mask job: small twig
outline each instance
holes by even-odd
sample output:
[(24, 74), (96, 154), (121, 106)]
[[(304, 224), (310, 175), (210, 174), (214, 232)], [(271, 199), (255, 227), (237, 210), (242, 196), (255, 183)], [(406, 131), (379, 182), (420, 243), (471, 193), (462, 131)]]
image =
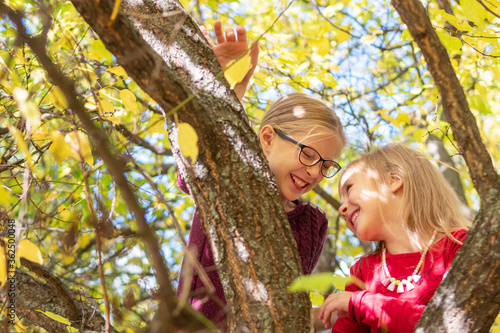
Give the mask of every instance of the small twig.
[[(85, 191), (88, 206), (90, 213), (91, 218), (93, 221), (94, 226), (96, 235), (96, 244), (98, 256), (98, 270), (101, 283), (101, 286), (103, 290), (103, 297), (105, 305), (105, 333), (109, 333), (110, 325), (110, 306), (109, 299), (107, 293), (106, 283), (104, 273), (102, 258), (102, 244), (100, 234), (100, 225), (93, 206), (93, 202), (92, 197), (90, 193), (90, 188), (88, 180), (89, 176), (88, 172), (85, 168), (82, 155), (80, 149), (79, 151), (81, 160), (80, 164), (82, 172), (84, 177)], [(80, 139), (76, 136), (78, 141)]]
[(462, 153), (451, 138), (450, 138), (448, 133), (451, 127), (452, 126), (448, 126), (446, 130), (447, 131), (443, 131), (439, 125), (437, 118), (437, 111), (439, 104), (440, 103), (436, 103), (435, 111), (435, 115), (433, 120), (435, 123), (437, 127), (438, 128), (430, 131), (428, 132), (431, 133), (435, 131), (436, 130), (438, 130), (444, 134), (448, 139), (458, 153), (456, 154), (460, 155), (464, 155)]

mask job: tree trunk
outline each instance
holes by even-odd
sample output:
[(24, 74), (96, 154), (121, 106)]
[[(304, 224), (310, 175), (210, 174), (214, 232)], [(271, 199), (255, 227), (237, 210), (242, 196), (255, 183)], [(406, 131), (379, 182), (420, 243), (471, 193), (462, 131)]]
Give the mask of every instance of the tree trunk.
[[(286, 288), (301, 272), (300, 260), (289, 224), (279, 198), (276, 186), (271, 184), (272, 176), (255, 134), (241, 105), (224, 80), (215, 76), (220, 70), (220, 66), (197, 26), (176, 1), (122, 1), (120, 13), (114, 22), (109, 22), (115, 0), (73, 0), (73, 4), (132, 78), (169, 114), (176, 109), (175, 123), (171, 117), (169, 136), (194, 199), (218, 266), (227, 302), (232, 306), (229, 316), (230, 331), (267, 332), (309, 332), (309, 302), (306, 293), (288, 294)], [(187, 122), (197, 131), (199, 155), (193, 164), (179, 153), (176, 123)]]
[(500, 206), (498, 199), (500, 192), (500, 179), (493, 166), (491, 158), (482, 142), (476, 122), (468, 106), (463, 89), (458, 81), (447, 52), (436, 34), (421, 2), (417, 0), (392, 0), (393, 5), (400, 15), (423, 54), (430, 72), (434, 79), (441, 95), (444, 116), (449, 122), (453, 130), (453, 135), (469, 169), (472, 180), (481, 200), (481, 209), (465, 242), (454, 261), (446, 278), (440, 286), (424, 312), (423, 316), (416, 328), (415, 332), (488, 332), (500, 308), (500, 234), (500, 222), (499, 218)]

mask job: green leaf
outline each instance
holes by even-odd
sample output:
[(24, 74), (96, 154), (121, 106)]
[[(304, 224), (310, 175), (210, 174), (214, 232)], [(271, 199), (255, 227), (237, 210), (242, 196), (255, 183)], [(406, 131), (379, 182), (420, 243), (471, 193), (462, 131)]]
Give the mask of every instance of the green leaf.
[(324, 302), (324, 296), (319, 293), (319, 292), (314, 291), (309, 294), (310, 300), (313, 306), (319, 306), (323, 304)]
[(348, 279), (347, 277), (343, 277), (329, 273), (320, 273), (306, 276), (302, 276), (294, 280), (288, 288), (289, 292), (311, 291), (328, 292), (333, 286), (337, 289), (344, 290), (346, 282)]

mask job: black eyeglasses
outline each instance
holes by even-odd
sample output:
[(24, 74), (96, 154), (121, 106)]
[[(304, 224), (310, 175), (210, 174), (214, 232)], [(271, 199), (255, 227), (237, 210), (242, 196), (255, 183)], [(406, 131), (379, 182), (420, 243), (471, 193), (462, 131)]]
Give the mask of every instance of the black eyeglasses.
[(341, 170), (341, 166), (336, 162), (332, 160), (323, 159), (319, 153), (314, 149), (308, 146), (302, 144), (298, 142), (281, 132), (275, 129), (275, 132), (282, 138), (300, 147), (299, 156), (299, 160), (303, 165), (308, 166), (313, 166), (322, 161), (321, 172), (324, 177), (331, 178)]

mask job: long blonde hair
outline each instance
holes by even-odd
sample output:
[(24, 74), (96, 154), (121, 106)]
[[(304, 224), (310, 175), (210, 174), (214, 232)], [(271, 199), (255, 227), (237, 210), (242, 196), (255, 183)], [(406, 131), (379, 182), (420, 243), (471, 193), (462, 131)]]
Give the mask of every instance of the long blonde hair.
[(403, 181), (402, 189), (404, 206), (402, 212), (404, 226), (410, 238), (414, 240), (422, 247), (426, 246), (425, 241), (430, 239), (434, 231), (445, 234), (453, 240), (459, 242), (451, 235), (452, 231), (463, 228), (467, 229), (471, 224), (471, 220), (463, 204), (449, 183), (438, 169), (422, 154), (412, 149), (399, 144), (390, 144), (364, 155), (348, 165), (347, 170), (358, 164), (366, 172), (374, 172), (378, 174), (377, 180), (373, 180), (375, 187), (379, 188), (385, 184), (389, 184), (391, 175), (398, 175)]
[(321, 132), (335, 135), (339, 141), (340, 145), (337, 150), (339, 155), (347, 142), (342, 125), (338, 117), (333, 110), (320, 100), (302, 93), (292, 93), (282, 97), (272, 104), (269, 108), (261, 122), (260, 129), (267, 125), (271, 125), (274, 128), (286, 134), (291, 134), (296, 131), (317, 129)]

